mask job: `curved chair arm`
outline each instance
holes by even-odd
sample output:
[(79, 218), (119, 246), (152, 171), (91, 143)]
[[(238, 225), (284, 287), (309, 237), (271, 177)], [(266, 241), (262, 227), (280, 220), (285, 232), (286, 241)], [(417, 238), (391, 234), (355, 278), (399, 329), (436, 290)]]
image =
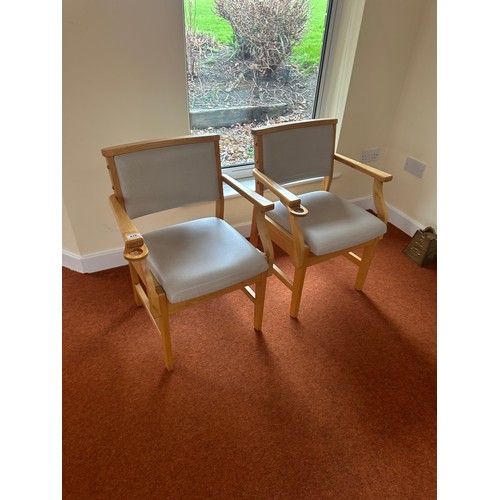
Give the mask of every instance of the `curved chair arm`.
[(351, 159), (335, 152), (334, 159), (352, 168), (373, 178), (373, 197), (375, 206), (377, 213), (377, 217), (381, 219), (386, 225), (388, 221), (388, 212), (383, 193), (383, 183), (387, 182), (392, 180), (393, 176), (388, 173), (365, 164)]
[(268, 177), (260, 171), (254, 168), (253, 172), (255, 179), (262, 184), (279, 198), (280, 202), (288, 208), (290, 213), (295, 216), (300, 217), (307, 215), (308, 211), (305, 207), (301, 205), (301, 199)]
[(303, 264), (306, 254), (304, 238), (301, 226), (298, 218), (306, 216), (308, 212), (307, 208), (301, 205), (301, 200), (294, 194), (274, 181), (255, 168), (253, 171), (255, 179), (277, 196), (283, 205), (288, 208), (288, 216), (293, 243), (294, 252), (293, 257), (294, 265), (299, 267)]
[(334, 154), (334, 159), (344, 164), (381, 182), (385, 182), (392, 181), (393, 175), (383, 171), (365, 164), (342, 155), (337, 153)]
[(110, 195), (109, 201), (112, 208), (124, 241), (125, 246), (123, 254), (126, 260), (131, 261), (137, 261), (146, 258), (148, 254), (148, 250), (145, 244), (142, 236), (118, 200), (115, 195)]
[(233, 178), (226, 174), (222, 174), (223, 181), (236, 191), (242, 196), (249, 201), (264, 211), (268, 211), (274, 209), (274, 203), (255, 192), (249, 189), (245, 186)]

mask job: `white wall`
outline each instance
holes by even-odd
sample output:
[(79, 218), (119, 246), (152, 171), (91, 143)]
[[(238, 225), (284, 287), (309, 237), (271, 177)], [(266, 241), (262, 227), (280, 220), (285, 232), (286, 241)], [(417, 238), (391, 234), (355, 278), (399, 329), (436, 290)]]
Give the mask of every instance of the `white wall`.
[[(374, 165), (393, 174), (393, 180), (385, 186), (386, 201), (394, 208), (421, 225), (436, 225), (436, 0), (366, 0), (363, 18), (338, 147), (338, 152), (359, 159), (363, 148), (381, 147), (381, 157)], [(371, 193), (371, 183), (360, 174), (340, 166), (338, 170), (343, 174), (334, 184), (333, 190), (342, 196), (350, 199), (363, 198)], [(428, 164), (422, 180), (412, 176), (403, 169), (406, 156), (411, 156)]]
[(63, 229), (63, 249), (75, 248), (75, 240), (81, 256), (117, 248), (122, 244), (107, 201), (111, 188), (105, 161), (99, 152), (103, 147), (146, 139), (189, 133), (184, 47), (182, 2), (159, 0), (64, 0), (63, 5), (63, 197), (67, 211), (66, 223)]
[[(430, 225), (437, 228), (437, 128), (436, 109), (437, 105), (436, 88), (437, 70), (436, 51), (436, 14), (435, 1), (429, 0), (426, 6), (399, 103), (393, 122), (383, 161), (394, 174), (394, 181), (386, 187), (388, 201), (410, 217), (420, 222), (424, 226)], [(422, 178), (415, 177), (403, 169), (407, 155), (417, 159), (427, 165)]]
[(74, 233), (72, 223), (65, 203), (63, 199), (62, 204), (62, 231), (64, 235), (63, 248), (68, 252), (76, 255), (80, 254), (80, 252), (76, 238)]

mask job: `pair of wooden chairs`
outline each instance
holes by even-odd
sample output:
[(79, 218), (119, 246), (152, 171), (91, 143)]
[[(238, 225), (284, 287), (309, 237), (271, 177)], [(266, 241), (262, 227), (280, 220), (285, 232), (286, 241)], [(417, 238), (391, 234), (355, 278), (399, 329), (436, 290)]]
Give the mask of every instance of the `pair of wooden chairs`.
[[(124, 257), (128, 261), (136, 304), (146, 308), (162, 339), (166, 369), (173, 370), (173, 361), (169, 323), (170, 315), (195, 303), (241, 289), (254, 304), (254, 327), (258, 332), (262, 327), (267, 277), (274, 273), (292, 292), (290, 316), (297, 317), (307, 267), (343, 254), (359, 266), (354, 288), (361, 291), (378, 242), (386, 231), (387, 211), (383, 196), (382, 184), (392, 179), (391, 175), (338, 154), (335, 149), (337, 119), (316, 119), (254, 129), (256, 190), (252, 191), (221, 171), (218, 135), (189, 136), (172, 139), (140, 142), (101, 149), (109, 170), (113, 188), (110, 202), (124, 241)], [(336, 160), (374, 178), (373, 194), (377, 217), (329, 192)], [(214, 202), (216, 215), (168, 226), (142, 234), (137, 228), (135, 218), (192, 204)], [(223, 182), (227, 184), (254, 205), (250, 242), (224, 220)], [(321, 190), (297, 196), (283, 186), (289, 183), (310, 178), (322, 178)], [(290, 255), (295, 269), (292, 280), (274, 263), (273, 242)], [(353, 252), (359, 248), (363, 249), (362, 258)], [(276, 198), (274, 202), (265, 197), (269, 192)]]

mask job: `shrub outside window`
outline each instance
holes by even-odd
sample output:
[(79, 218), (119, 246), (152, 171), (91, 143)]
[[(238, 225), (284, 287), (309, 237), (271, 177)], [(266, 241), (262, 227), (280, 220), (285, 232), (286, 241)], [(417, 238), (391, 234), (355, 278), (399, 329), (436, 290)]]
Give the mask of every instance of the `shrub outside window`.
[(221, 158), (223, 167), (248, 165), (253, 163), (253, 145), (250, 129), (257, 126), (311, 118), (314, 114), (326, 26), (331, 0), (210, 0), (185, 0), (186, 50), (191, 132), (195, 134), (216, 133), (221, 134)]

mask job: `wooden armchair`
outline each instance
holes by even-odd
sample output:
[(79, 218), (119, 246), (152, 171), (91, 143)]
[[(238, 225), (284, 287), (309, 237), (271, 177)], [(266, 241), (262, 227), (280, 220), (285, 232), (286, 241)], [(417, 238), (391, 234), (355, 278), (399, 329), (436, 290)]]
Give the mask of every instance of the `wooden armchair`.
[[(273, 260), (272, 244), (266, 234), (264, 212), (272, 209), (274, 204), (221, 173), (219, 142), (219, 135), (204, 135), (134, 143), (101, 149), (106, 159), (114, 192), (109, 199), (124, 241), (124, 257), (128, 261), (136, 305), (145, 307), (162, 338), (166, 368), (172, 371), (173, 361), (169, 323), (170, 315), (195, 303), (239, 289), (243, 290), (254, 304), (254, 328), (259, 331), (262, 326), (266, 281), (271, 272)], [(223, 219), (224, 213), (223, 180), (254, 205), (255, 218), (264, 247), (264, 252), (259, 251)], [(142, 234), (132, 219), (158, 212), (201, 202), (215, 202), (215, 217), (207, 217), (172, 225)]]
[[(294, 268), (293, 279), (287, 276), (277, 265), (273, 264), (273, 272), (292, 292), (290, 315), (295, 318), (298, 314), (307, 267), (341, 255), (346, 257), (359, 267), (355, 283), (355, 289), (362, 289), (379, 240), (383, 237), (387, 228), (387, 209), (383, 195), (383, 183), (392, 180), (392, 175), (341, 155), (335, 152), (337, 119), (314, 119), (253, 129), (255, 153), (255, 166), (256, 192), (262, 195), (267, 189), (278, 198), (274, 209), (266, 213), (265, 218), (271, 240), (291, 256)], [(330, 192), (335, 160), (373, 178), (373, 194), (377, 217)], [(321, 190), (296, 196), (283, 186), (292, 182), (321, 177)], [(251, 242), (258, 244), (257, 213), (252, 226)], [(356, 248), (362, 250), (362, 257), (355, 253)]]

